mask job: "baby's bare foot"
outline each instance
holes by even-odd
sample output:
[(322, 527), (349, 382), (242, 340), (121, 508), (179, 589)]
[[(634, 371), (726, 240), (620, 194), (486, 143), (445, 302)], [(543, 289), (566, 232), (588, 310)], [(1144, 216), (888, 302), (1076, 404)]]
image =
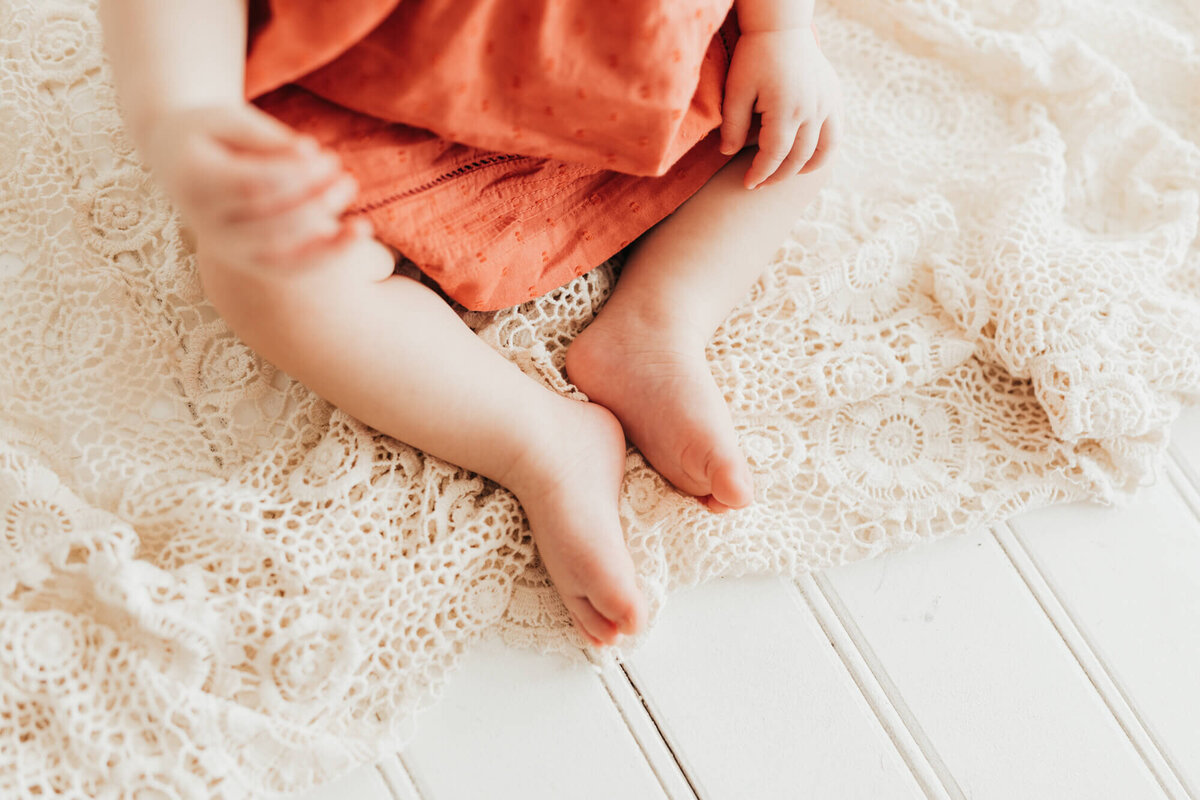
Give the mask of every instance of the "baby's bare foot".
[(593, 401), (612, 410), (631, 439), (655, 469), (680, 490), (698, 497), (711, 509), (718, 511), (744, 507), (754, 501), (753, 481), (746, 461), (740, 450), (727, 407), (707, 367), (703, 346), (694, 336), (675, 331), (665, 319), (658, 324), (642, 316), (610, 307), (570, 345), (566, 362), (568, 377)]
[(634, 634), (641, 630), (646, 615), (644, 598), (636, 584), (633, 562), (625, 544), (618, 513), (618, 497), (624, 473), (625, 438), (619, 422), (607, 409), (595, 404), (563, 399), (560, 418), (547, 420), (544, 439), (520, 458), (504, 482), (516, 494), (526, 513), (542, 562), (580, 631), (596, 645), (614, 643), (619, 633)]

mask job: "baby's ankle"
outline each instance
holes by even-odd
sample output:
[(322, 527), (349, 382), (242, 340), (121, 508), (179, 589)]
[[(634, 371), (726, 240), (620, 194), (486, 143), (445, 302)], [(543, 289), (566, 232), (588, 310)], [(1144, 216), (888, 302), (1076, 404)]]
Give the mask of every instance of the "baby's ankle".
[(595, 435), (596, 421), (588, 408), (589, 404), (563, 397), (552, 397), (539, 415), (539, 422), (521, 438), (506, 469), (496, 480), (522, 499), (531, 499), (541, 495), (557, 483), (565, 467), (578, 458), (580, 449), (586, 447), (588, 438)]
[(602, 310), (596, 322), (611, 335), (668, 349), (691, 350), (704, 347), (711, 337), (711, 331), (705, 330), (697, 320), (686, 302), (665, 303), (653, 298), (647, 298), (627, 293), (623, 295), (616, 294)]

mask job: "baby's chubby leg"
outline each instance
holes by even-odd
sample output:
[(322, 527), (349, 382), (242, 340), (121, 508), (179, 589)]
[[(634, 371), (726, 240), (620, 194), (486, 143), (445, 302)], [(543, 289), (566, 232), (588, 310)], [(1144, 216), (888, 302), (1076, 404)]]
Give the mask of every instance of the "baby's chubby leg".
[(614, 642), (617, 632), (633, 633), (643, 624), (644, 608), (617, 514), (617, 498), (624, 471), (624, 434), (613, 415), (600, 406), (564, 398), (542, 387), (478, 339), (437, 294), (416, 280), (392, 274), (394, 262), (386, 247), (366, 237), (334, 256), (312, 259), (289, 270), (248, 270), (207, 257), (200, 242), (201, 278), (207, 297), (247, 345), (347, 413), (413, 446), (488, 477), (513, 490), (526, 512), (541, 556), (564, 601), (584, 633), (594, 641)]
[(751, 474), (737, 442), (728, 410), (707, 366), (704, 349), (719, 324), (747, 293), (802, 211), (813, 200), (827, 179), (828, 166), (766, 184), (748, 192), (742, 180), (755, 153), (747, 150), (728, 164), (693, 197), (643, 238), (631, 255), (614, 292), (591, 326), (569, 347), (566, 364), (569, 377), (592, 400), (612, 409), (647, 460), (680, 490), (699, 497), (714, 511), (747, 506), (755, 497)]

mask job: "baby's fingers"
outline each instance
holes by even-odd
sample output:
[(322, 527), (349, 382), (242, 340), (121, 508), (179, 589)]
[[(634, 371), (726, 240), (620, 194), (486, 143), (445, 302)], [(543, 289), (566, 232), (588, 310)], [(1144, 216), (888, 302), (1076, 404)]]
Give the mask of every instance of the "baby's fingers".
[(293, 252), (277, 258), (277, 261), (286, 261), (288, 267), (301, 268), (332, 258), (338, 258), (364, 239), (372, 234), (372, 227), (369, 221), (361, 217), (342, 221), (339, 231), (331, 237), (315, 240)]
[(801, 173), (808, 173), (819, 168), (829, 161), (840, 140), (840, 121), (838, 115), (834, 114), (827, 119), (822, 127), (819, 140), (812, 156), (801, 170)]
[(260, 154), (279, 154), (294, 152), (311, 155), (317, 151), (316, 142), (308, 137), (299, 135), (295, 130), (271, 116), (254, 108), (245, 108), (234, 114), (214, 114), (209, 121), (209, 129), (214, 137), (223, 144), (235, 149)]
[(297, 206), (331, 183), (341, 168), (339, 160), (331, 154), (319, 154), (303, 157), (268, 158), (245, 156), (230, 156), (223, 172), (220, 190), (221, 203), (232, 222), (278, 215)]
[(248, 244), (250, 258), (261, 262), (272, 262), (301, 250), (317, 241), (335, 236), (343, 228), (339, 217), (357, 194), (357, 186), (352, 178), (346, 177), (333, 183), (312, 199), (285, 212), (267, 217), (250, 219), (233, 225), (230, 231), (231, 235)]
[(783, 117), (765, 112), (762, 116), (762, 125), (759, 135), (759, 150), (745, 176), (744, 184), (747, 189), (755, 188), (776, 171), (791, 151), (796, 138), (798, 124), (786, 122)]
[(817, 145), (821, 127), (819, 123), (810, 122), (801, 126), (788, 155), (772, 176), (763, 182), (765, 186), (776, 183), (798, 174), (803, 166), (810, 160)]

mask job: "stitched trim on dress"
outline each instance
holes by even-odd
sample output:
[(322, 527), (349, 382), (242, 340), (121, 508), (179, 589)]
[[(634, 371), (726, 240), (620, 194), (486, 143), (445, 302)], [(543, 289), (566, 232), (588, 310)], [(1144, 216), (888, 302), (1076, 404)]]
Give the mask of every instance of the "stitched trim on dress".
[(463, 175), (481, 168), (522, 159), (528, 159), (532, 157), (518, 154), (498, 154), (470, 162), (415, 187), (389, 195), (381, 199), (349, 209), (348, 213), (353, 214), (368, 213), (403, 198), (428, 190), (449, 180)]

